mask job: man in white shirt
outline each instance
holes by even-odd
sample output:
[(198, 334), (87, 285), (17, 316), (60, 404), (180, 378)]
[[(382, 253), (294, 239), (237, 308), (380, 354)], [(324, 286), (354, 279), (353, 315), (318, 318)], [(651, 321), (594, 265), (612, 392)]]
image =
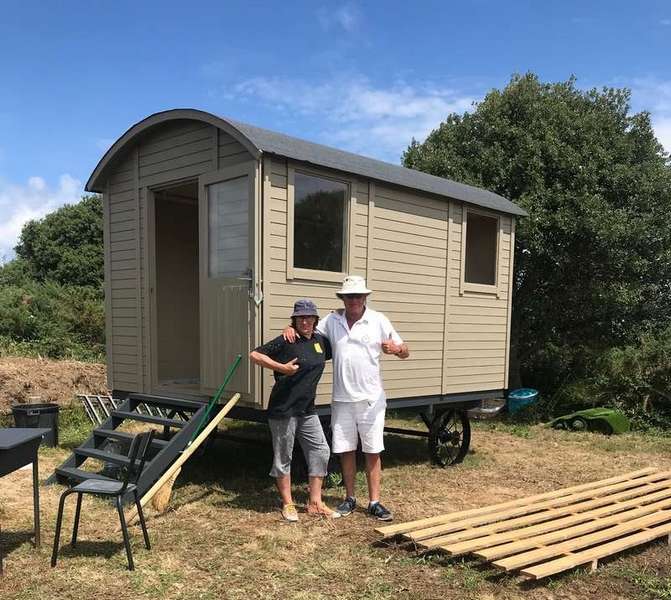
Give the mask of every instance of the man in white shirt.
[(381, 475), (381, 453), (384, 449), (383, 436), (386, 402), (380, 371), (380, 353), (396, 355), (403, 360), (409, 356), (408, 348), (385, 315), (367, 307), (366, 298), (371, 293), (362, 277), (353, 275), (345, 278), (337, 296), (343, 300), (344, 308), (328, 315), (318, 323), (317, 330), (330, 341), (333, 355), (333, 395), (331, 421), (332, 431), (332, 452), (340, 455), (346, 498), (336, 509), (343, 517), (351, 514), (356, 507), (355, 490), (356, 460), (356, 448), (360, 437), (364, 455), (369, 497), (368, 513), (379, 520), (388, 521), (393, 519), (392, 514), (380, 503)]

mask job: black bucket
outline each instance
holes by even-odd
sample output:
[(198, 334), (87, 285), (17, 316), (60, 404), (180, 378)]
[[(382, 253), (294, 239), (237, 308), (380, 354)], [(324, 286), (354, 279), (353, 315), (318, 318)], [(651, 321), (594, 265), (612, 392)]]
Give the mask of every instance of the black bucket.
[(30, 404), (16, 405), (12, 406), (12, 411), (16, 428), (46, 428), (51, 430), (43, 437), (43, 443), (48, 446), (55, 447), (58, 445), (58, 427), (59, 405), (51, 403), (42, 403), (38, 404)]

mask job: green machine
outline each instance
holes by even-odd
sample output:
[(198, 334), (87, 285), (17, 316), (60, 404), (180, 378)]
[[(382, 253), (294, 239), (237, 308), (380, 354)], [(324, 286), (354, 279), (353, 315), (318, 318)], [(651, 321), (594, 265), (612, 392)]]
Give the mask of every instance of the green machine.
[(556, 418), (548, 424), (556, 429), (564, 429), (578, 431), (587, 431), (600, 432), (607, 435), (623, 433), (630, 430), (630, 424), (626, 416), (619, 411), (607, 408), (593, 408), (576, 412)]

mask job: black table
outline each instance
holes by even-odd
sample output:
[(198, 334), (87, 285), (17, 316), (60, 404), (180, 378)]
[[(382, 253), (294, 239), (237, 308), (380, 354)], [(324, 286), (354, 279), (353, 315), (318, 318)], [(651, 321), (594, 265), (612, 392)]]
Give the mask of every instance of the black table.
[[(34, 529), (36, 547), (41, 545), (40, 532), (39, 493), (38, 468), (38, 449), (43, 437), (51, 430), (44, 428), (10, 428), (8, 429), (0, 429), (0, 477), (8, 474), (32, 462), (33, 483)], [(2, 573), (2, 556), (0, 547), (0, 573)]]

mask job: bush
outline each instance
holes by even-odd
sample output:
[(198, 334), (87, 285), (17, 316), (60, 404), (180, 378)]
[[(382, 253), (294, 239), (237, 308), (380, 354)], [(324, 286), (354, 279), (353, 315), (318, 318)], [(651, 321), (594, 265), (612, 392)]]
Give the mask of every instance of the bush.
[(51, 282), (41, 283), (32, 281), (22, 285), (7, 285), (0, 287), (0, 348), (5, 354), (39, 355), (52, 358), (70, 358), (86, 360), (100, 360), (104, 355), (105, 327), (103, 295), (101, 289), (85, 286), (67, 286)]

